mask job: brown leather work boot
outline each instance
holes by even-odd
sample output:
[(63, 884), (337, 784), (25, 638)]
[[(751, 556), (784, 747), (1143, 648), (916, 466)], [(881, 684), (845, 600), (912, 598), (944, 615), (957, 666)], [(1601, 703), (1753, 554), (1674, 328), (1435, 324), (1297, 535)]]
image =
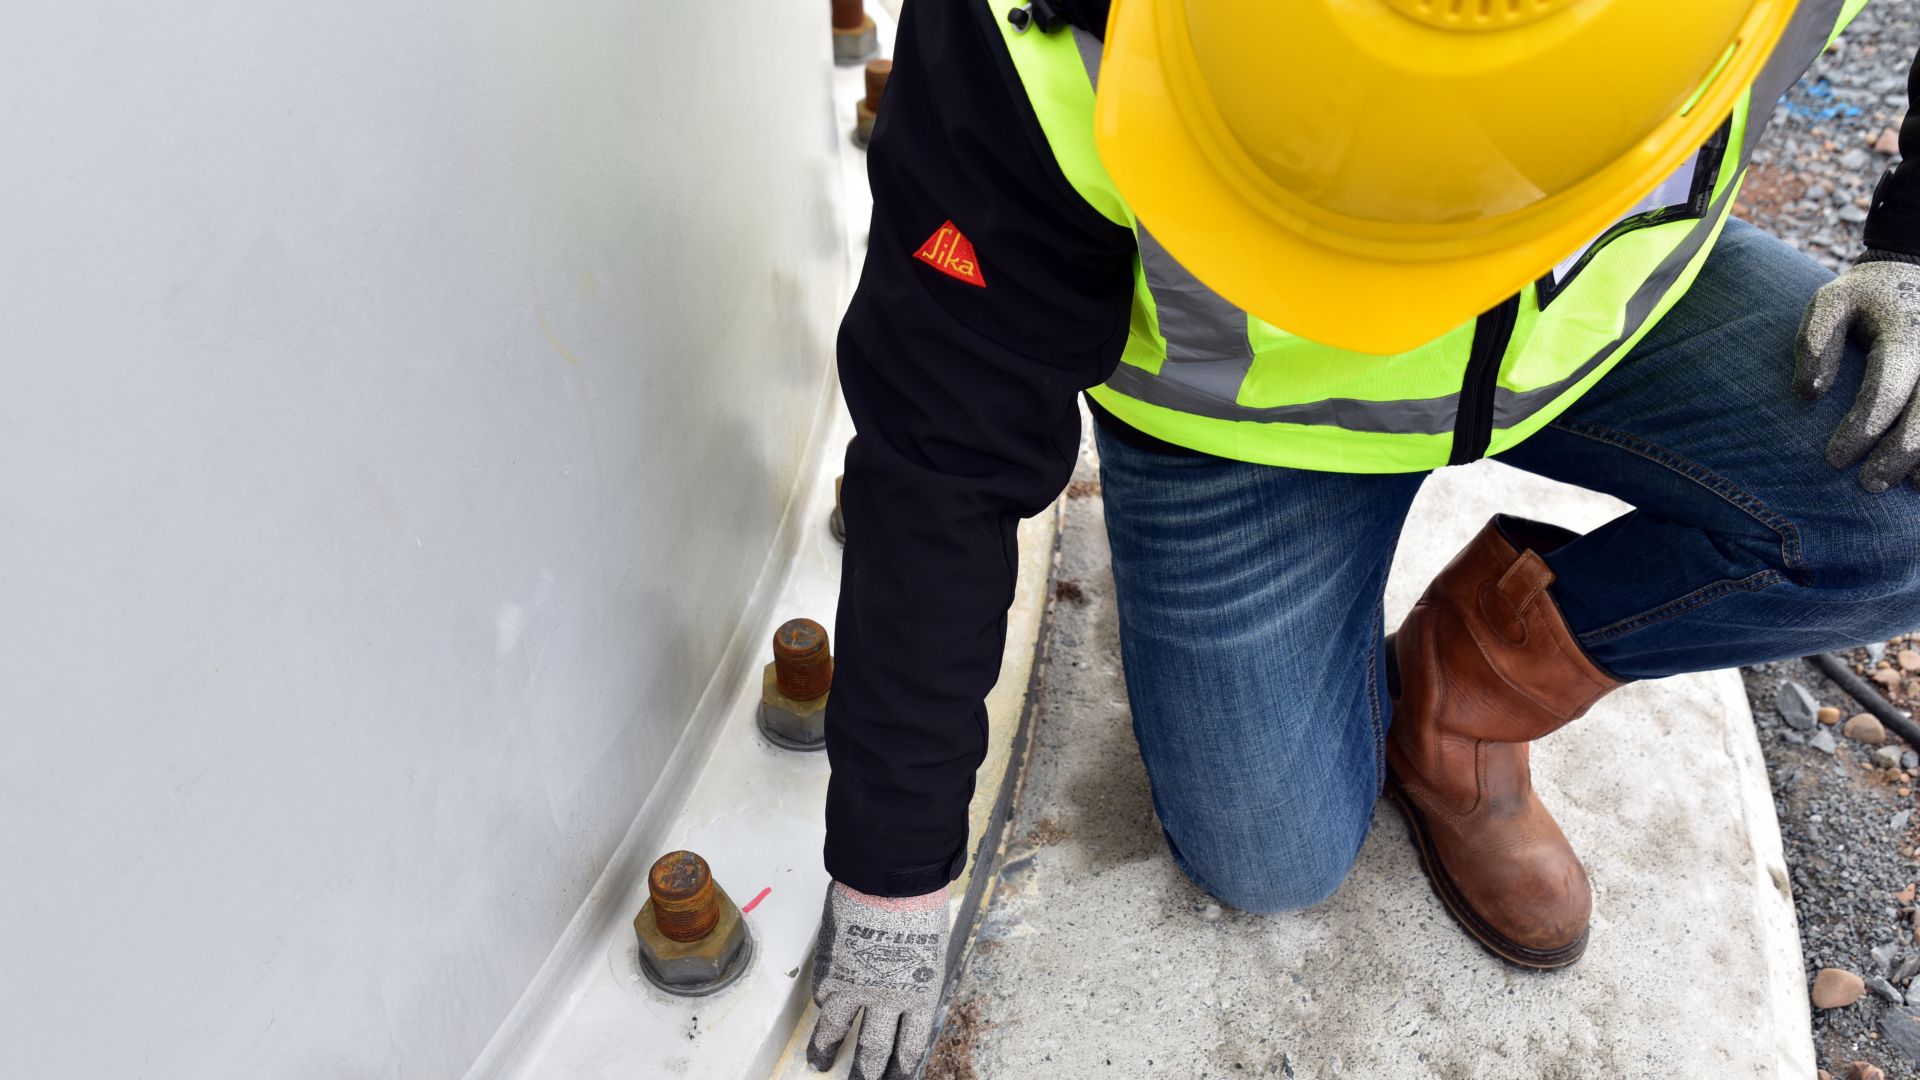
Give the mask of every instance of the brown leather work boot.
[(1527, 744), (1578, 718), (1599, 698), (1622, 684), (1584, 655), (1546, 589), (1555, 577), (1539, 556), (1574, 537), (1563, 529), (1502, 515), (1494, 518), (1434, 580), (1388, 644), (1398, 666), (1388, 750), (1388, 790), (1405, 815), (1424, 868), (1437, 894), (1469, 933), (1497, 955), (1524, 968), (1560, 968), (1579, 960), (1586, 946), (1592, 894), (1582, 864), (1531, 786)]

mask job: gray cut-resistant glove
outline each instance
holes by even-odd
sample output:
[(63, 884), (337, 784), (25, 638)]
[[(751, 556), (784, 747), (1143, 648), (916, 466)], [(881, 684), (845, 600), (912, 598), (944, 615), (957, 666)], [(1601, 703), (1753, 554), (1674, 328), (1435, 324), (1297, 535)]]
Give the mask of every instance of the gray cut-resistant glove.
[(1867, 491), (1882, 492), (1910, 476), (1920, 483), (1920, 398), (1920, 266), (1905, 256), (1871, 251), (1817, 292), (1803, 318), (1797, 341), (1794, 389), (1810, 401), (1824, 396), (1836, 383), (1850, 330), (1869, 345), (1864, 374), (1854, 403), (1833, 434), (1825, 453), (1834, 468), (1848, 468), (1871, 450), (1858, 478)]
[(821, 1012), (808, 1047), (809, 1062), (819, 1072), (830, 1068), (858, 1010), (866, 1010), (851, 1071), (852, 1080), (903, 1080), (916, 1076), (929, 1046), (942, 987), (949, 932), (946, 888), (919, 897), (887, 898), (863, 894), (835, 881), (827, 891), (817, 948), (811, 991)]

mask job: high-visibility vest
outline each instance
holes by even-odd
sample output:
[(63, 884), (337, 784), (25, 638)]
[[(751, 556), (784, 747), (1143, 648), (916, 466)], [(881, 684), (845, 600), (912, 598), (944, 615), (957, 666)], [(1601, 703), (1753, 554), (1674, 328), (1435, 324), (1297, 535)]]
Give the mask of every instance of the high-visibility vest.
[(1565, 410), (1631, 350), (1689, 288), (1730, 213), (1751, 153), (1776, 103), (1868, 0), (1802, 0), (1767, 64), (1714, 137), (1625, 217), (1502, 305), (1411, 351), (1384, 357), (1333, 348), (1298, 337), (1234, 307), (1181, 266), (1136, 219), (1097, 156), (1092, 125), (1102, 43), (1084, 30), (1017, 30), (1005, 16), (1023, 0), (987, 0), (1056, 162), (1078, 195), (1109, 220), (1133, 230), (1139, 247), (1129, 336), (1116, 373), (1090, 394), (1106, 409), (1133, 427), (1171, 443), (1233, 459), (1316, 470), (1367, 473), (1423, 471), (1500, 452), (1516, 445)]

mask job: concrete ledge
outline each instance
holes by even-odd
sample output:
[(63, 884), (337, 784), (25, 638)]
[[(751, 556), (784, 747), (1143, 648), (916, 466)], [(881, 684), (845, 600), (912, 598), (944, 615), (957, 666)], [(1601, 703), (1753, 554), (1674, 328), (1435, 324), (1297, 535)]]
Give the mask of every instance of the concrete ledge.
[[(1384, 801), (1354, 873), (1330, 901), (1306, 913), (1258, 918), (1223, 910), (1181, 877), (1164, 854), (1127, 718), (1098, 498), (1068, 504), (1057, 574), (1079, 578), (1089, 602), (1060, 608), (1049, 676), (1039, 698), (1030, 783), (1013, 820), (1017, 843), (955, 998), (967, 1029), (949, 1034), (980, 1077), (1249, 1076), (1644, 1077), (1685, 1075), (1811, 1077), (1814, 1065), (1799, 945), (1769, 788), (1739, 678), (1728, 671), (1633, 685), (1605, 700), (1589, 718), (1538, 744), (1535, 781), (1586, 862), (1597, 893), (1592, 942), (1585, 960), (1567, 973), (1540, 975), (1508, 969), (1455, 927), (1422, 876), (1399, 815)], [(1389, 625), (1395, 624), (1428, 580), (1494, 511), (1505, 508), (1586, 530), (1624, 510), (1617, 502), (1485, 463), (1435, 476), (1414, 508), (1389, 588)]]
[[(987, 700), (989, 723), (987, 756), (977, 775), (975, 792), (969, 808), (969, 837), (975, 849), (962, 876), (951, 884), (950, 916), (957, 930), (950, 949), (949, 982), (958, 977), (987, 906), (988, 896), (1004, 858), (1009, 825), (1028, 750), (1030, 695), (1039, 679), (1037, 664), (1044, 663), (1049, 589), (1060, 515), (1058, 503), (1039, 517), (1022, 522), (1019, 532), (1020, 564), (1015, 597), (1008, 616), (1008, 628), (999, 679)], [(848, 1076), (856, 1046), (858, 1027), (843, 1044), (840, 1057), (830, 1074), (815, 1073), (805, 1061), (805, 1047), (819, 1010), (808, 1001), (770, 1075), (781, 1080)]]

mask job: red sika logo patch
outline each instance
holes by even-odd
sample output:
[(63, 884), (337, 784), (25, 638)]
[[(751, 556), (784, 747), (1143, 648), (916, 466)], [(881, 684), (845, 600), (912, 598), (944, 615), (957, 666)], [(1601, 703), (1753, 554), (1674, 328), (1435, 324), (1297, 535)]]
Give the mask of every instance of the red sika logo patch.
[(949, 219), (915, 252), (914, 256), (946, 275), (975, 286), (985, 288), (986, 284), (979, 268), (973, 245)]

